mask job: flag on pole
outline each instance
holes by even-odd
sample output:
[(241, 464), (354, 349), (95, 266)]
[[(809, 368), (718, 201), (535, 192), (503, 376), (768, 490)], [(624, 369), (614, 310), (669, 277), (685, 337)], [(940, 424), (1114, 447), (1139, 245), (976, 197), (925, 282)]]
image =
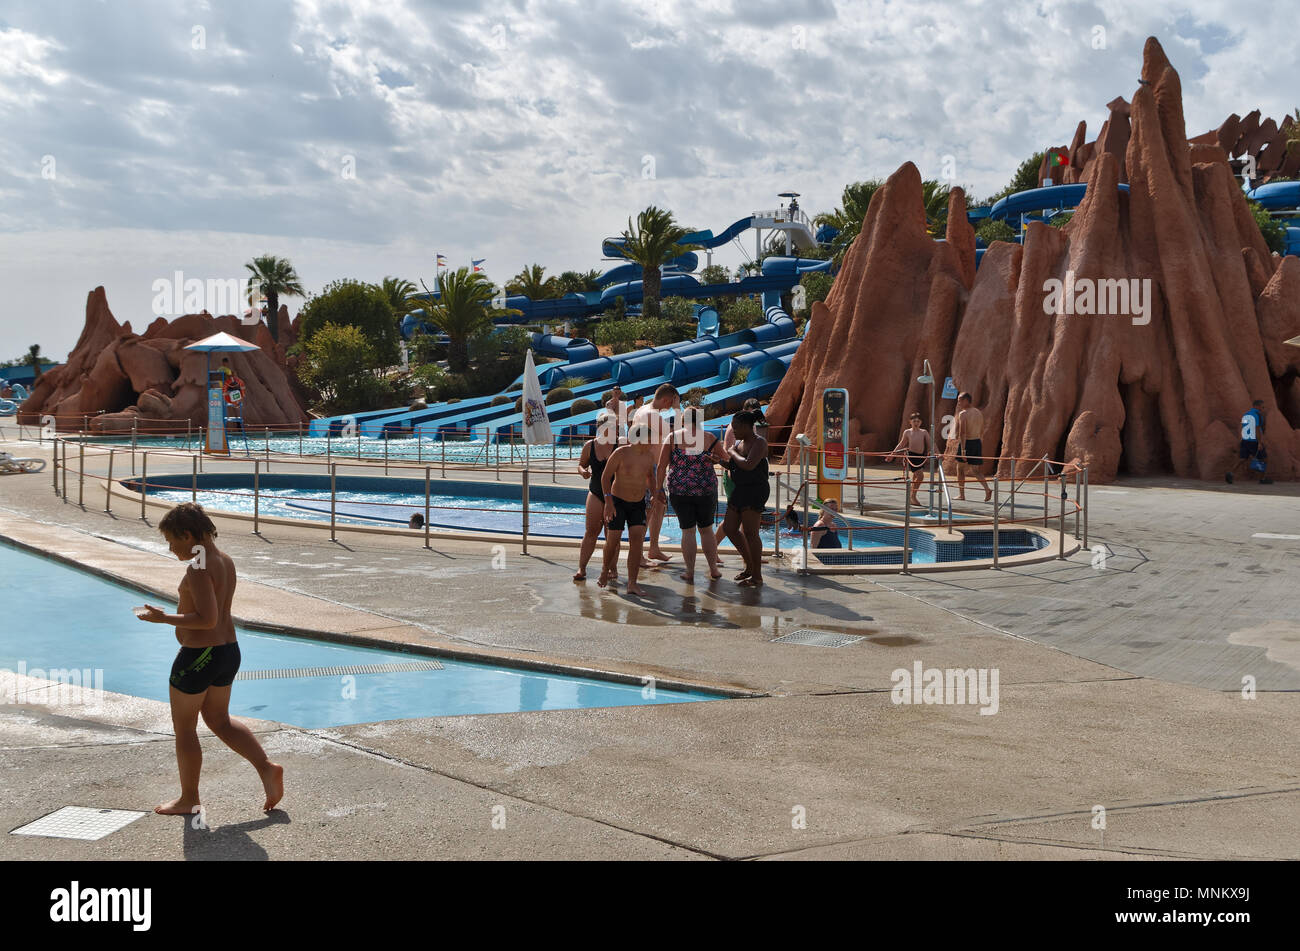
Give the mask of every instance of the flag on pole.
[(523, 382), (523, 434), (525, 443), (529, 445), (548, 444), (553, 443), (553, 436), (534, 361), (532, 348), (527, 351)]
[(1054, 148), (1049, 151), (1049, 166), (1053, 167), (1064, 166), (1069, 166), (1069, 161), (1068, 150), (1058, 148)]
[(472, 269), (474, 273), (479, 273), (483, 270), (481, 266), (486, 259), (471, 259)]
[(439, 267), (446, 267), (446, 258), (440, 252), (436, 256), (436, 265)]

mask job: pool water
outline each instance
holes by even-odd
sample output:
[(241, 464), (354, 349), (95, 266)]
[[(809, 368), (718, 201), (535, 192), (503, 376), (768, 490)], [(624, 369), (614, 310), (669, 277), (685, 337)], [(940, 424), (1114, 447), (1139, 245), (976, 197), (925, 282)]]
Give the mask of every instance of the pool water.
[[(229, 709), (233, 715), (279, 721), (307, 729), (404, 718), (676, 703), (720, 699), (720, 695), (701, 691), (675, 690), (437, 658), (444, 669), (317, 676), (292, 675), (296, 669), (431, 661), (429, 655), (345, 645), (237, 629), (242, 658), (241, 671), (275, 671), (291, 675), (235, 681)], [(0, 542), (0, 603), (6, 607), (0, 634), (0, 667), (10, 671), (39, 669), (102, 670), (103, 690), (166, 702), (169, 698), (168, 675), (178, 647), (171, 627), (138, 621), (131, 608), (159, 600), (82, 571)]]
[[(522, 529), (522, 500), (509, 498), (466, 495), (430, 494), (430, 525), (461, 530), (520, 533)], [(370, 491), (347, 491), (339, 489), (336, 493), (335, 518), (339, 523), (406, 526), (412, 514), (425, 514), (425, 494)], [(329, 522), (330, 516), (329, 489), (280, 487), (259, 492), (259, 515)], [(585, 525), (585, 503), (529, 499), (529, 534), (582, 538)], [(196, 500), (206, 508), (253, 515), (253, 499), (250, 489), (206, 490), (199, 488)], [(149, 497), (176, 504), (192, 500), (192, 491), (184, 489), (151, 489)], [(665, 544), (680, 544), (681, 529), (670, 511), (663, 524), (661, 539)], [(770, 525), (760, 531), (765, 546), (771, 547), (774, 539)]]

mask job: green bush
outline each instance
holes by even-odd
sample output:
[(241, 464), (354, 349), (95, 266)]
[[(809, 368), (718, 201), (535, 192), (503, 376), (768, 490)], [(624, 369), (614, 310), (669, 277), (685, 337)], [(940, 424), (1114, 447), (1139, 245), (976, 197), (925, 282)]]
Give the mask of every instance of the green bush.
[(589, 399), (584, 398), (580, 398), (574, 401), (570, 410), (571, 415), (576, 416), (592, 412), (598, 409), (598, 404)]
[(986, 247), (991, 245), (994, 241), (1015, 242), (1015, 232), (1005, 221), (994, 219), (986, 219), (976, 231), (976, 236), (984, 241)]
[(507, 391), (522, 390), (524, 385), (522, 381), (516, 380), (508, 385)]
[(392, 385), (374, 372), (375, 355), (373, 346), (360, 329), (354, 326), (339, 326), (328, 324), (320, 328), (304, 346), (304, 358), (298, 368), (299, 380), (319, 396), (322, 409), (328, 413), (355, 412), (381, 408), (396, 401)]
[(633, 321), (625, 319), (619, 320), (607, 318), (600, 323), (594, 334), (594, 342), (600, 346), (610, 347), (615, 354), (625, 353), (635, 349), (635, 342), (638, 338), (636, 330), (632, 325)]
[(1248, 199), (1249, 206), (1257, 225), (1271, 252), (1281, 254), (1285, 247), (1286, 230), (1281, 222), (1271, 217), (1266, 209), (1257, 202)]
[(680, 297), (668, 297), (660, 301), (660, 317), (665, 320), (678, 322), (694, 320), (694, 304), (686, 298)]
[(802, 276), (800, 283), (804, 288), (806, 308), (810, 310), (813, 303), (824, 301), (830, 292), (834, 279), (831, 274), (820, 272), (810, 272)]
[(448, 347), (438, 341), (435, 335), (423, 333), (415, 333), (408, 343), (409, 360), (413, 364), (433, 364), (446, 359)]
[(453, 376), (437, 364), (421, 364), (412, 369), (408, 378), (411, 385), (423, 387), (428, 401), (432, 402), (441, 401), (450, 390), (453, 382)]
[(1056, 228), (1060, 228), (1070, 221), (1074, 215), (1074, 211), (1066, 211), (1055, 214), (1048, 222), (1049, 225)]
[(555, 382), (555, 386), (570, 389), (584, 385), (589, 381), (583, 376), (567, 376), (559, 379)]
[(708, 394), (708, 389), (701, 387), (694, 387), (687, 390), (682, 396), (682, 404), (689, 406), (704, 406), (704, 401)]
[(511, 398), (504, 394), (498, 394), (492, 398), (489, 405), (492, 406), (504, 405), (512, 402)]
[(734, 386), (746, 382), (750, 372), (750, 367), (743, 366), (737, 369), (730, 381), (730, 385)]
[(733, 300), (720, 315), (721, 333), (726, 334), (732, 333), (755, 326), (764, 322), (764, 313), (761, 301), (755, 298), (742, 297)]
[(557, 387), (552, 389), (546, 394), (545, 401), (547, 405), (568, 401), (573, 399), (573, 391), (565, 387)]
[(339, 280), (327, 285), (321, 293), (310, 298), (300, 312), (301, 340), (308, 342), (327, 325), (356, 327), (372, 348), (370, 368), (392, 366), (400, 361), (399, 347), (400, 333), (396, 317), (384, 291), (374, 285), (351, 280)]

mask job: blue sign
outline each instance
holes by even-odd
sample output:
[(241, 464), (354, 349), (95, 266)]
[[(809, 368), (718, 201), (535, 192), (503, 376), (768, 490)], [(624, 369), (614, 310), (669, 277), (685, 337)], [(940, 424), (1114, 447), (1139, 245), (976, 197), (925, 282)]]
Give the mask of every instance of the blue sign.
[(208, 421), (206, 445), (206, 452), (228, 454), (229, 450), (226, 442), (225, 423), (225, 409), (222, 389), (221, 385), (209, 386), (208, 395)]
[(941, 398), (946, 399), (955, 399), (959, 394), (952, 377), (946, 377), (942, 392)]

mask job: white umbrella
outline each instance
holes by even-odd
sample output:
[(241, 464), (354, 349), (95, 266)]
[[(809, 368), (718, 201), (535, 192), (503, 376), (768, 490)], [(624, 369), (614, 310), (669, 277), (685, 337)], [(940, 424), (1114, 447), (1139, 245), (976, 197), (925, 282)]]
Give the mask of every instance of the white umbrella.
[(525, 443), (529, 445), (549, 444), (553, 442), (553, 435), (534, 362), (533, 353), (529, 348), (526, 358), (523, 383), (523, 434)]
[(228, 454), (229, 450), (226, 442), (225, 425), (225, 409), (220, 390), (213, 394), (211, 384), (211, 354), (215, 352), (249, 352), (262, 349), (256, 345), (248, 343), (225, 332), (221, 332), (187, 345), (184, 349), (206, 353), (205, 376), (205, 386), (208, 391), (208, 416), (209, 420), (205, 450), (209, 452)]

